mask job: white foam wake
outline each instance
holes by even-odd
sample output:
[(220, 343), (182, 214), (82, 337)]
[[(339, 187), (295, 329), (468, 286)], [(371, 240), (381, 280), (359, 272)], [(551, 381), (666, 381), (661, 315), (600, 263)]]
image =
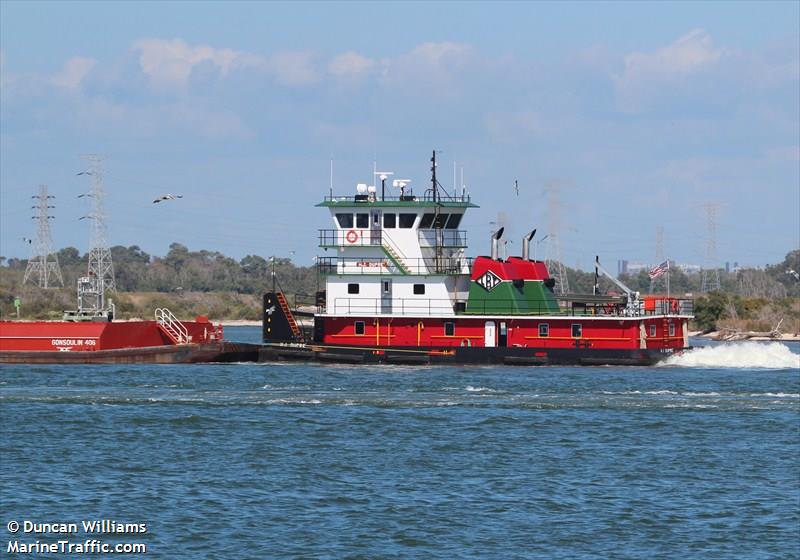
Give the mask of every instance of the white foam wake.
[(781, 369), (793, 368), (800, 369), (800, 355), (794, 353), (784, 344), (778, 342), (762, 343), (749, 341), (698, 348), (670, 357), (658, 365), (665, 366), (697, 367), (712, 368), (758, 368)]

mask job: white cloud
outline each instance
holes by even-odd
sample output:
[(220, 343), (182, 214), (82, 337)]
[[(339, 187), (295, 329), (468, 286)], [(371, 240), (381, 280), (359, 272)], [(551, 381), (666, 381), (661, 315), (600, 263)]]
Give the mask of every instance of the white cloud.
[(337, 56), (328, 64), (328, 72), (338, 78), (346, 79), (359, 77), (369, 72), (376, 64), (374, 60), (363, 56), (358, 53), (352, 51), (348, 51)]
[(637, 110), (644, 104), (648, 96), (659, 93), (666, 87), (675, 84), (709, 70), (719, 63), (730, 52), (724, 49), (714, 47), (712, 39), (708, 33), (701, 29), (694, 29), (671, 44), (649, 53), (635, 52), (626, 55), (624, 59), (624, 69), (621, 75), (615, 77), (618, 96), (624, 110)]
[(51, 78), (51, 83), (56, 86), (69, 90), (77, 90), (84, 79), (96, 64), (96, 59), (75, 56), (66, 61), (62, 70)]
[(314, 64), (315, 55), (308, 51), (285, 51), (274, 54), (270, 57), (267, 63), (267, 67), (279, 85), (298, 86), (313, 84), (319, 80), (320, 75)]
[(443, 92), (450, 86), (455, 75), (466, 68), (474, 59), (474, 51), (470, 45), (457, 43), (445, 42), (436, 43), (428, 42), (416, 47), (407, 53), (394, 58), (381, 59), (381, 74), (383, 84), (395, 87), (405, 86), (427, 95), (436, 90)]
[(194, 67), (199, 64), (208, 62), (214, 65), (224, 77), (233, 69), (250, 66), (256, 66), (263, 63), (263, 59), (257, 56), (229, 49), (217, 49), (205, 45), (191, 46), (179, 39), (170, 40), (158, 39), (144, 39), (136, 42), (133, 48), (139, 52), (139, 63), (142, 70), (152, 81), (157, 87), (168, 88), (181, 87), (185, 86)]

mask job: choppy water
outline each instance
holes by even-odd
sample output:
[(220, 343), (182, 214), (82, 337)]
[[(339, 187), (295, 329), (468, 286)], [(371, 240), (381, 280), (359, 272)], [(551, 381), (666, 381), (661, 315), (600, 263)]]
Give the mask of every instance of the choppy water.
[[(74, 522), (98, 518), (147, 523), (148, 534), (122, 540), (146, 543), (151, 558), (800, 558), (800, 377), (797, 347), (757, 345), (707, 349), (717, 356), (685, 356), (662, 368), (365, 367), (285, 364), (247, 364), (184, 366), (4, 366), (0, 372), (0, 546), (7, 551), (7, 521)], [(241, 330), (239, 339), (254, 338), (256, 331)], [(49, 540), (19, 533), (19, 541)]]

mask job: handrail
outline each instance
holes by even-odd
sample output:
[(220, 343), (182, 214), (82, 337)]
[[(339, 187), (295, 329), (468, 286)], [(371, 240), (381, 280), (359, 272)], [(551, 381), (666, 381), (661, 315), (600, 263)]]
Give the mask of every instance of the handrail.
[[(424, 229), (418, 229), (418, 240), (421, 247), (463, 248), (467, 248), (467, 231), (461, 230), (438, 228), (426, 228)], [(432, 243), (431, 237), (435, 237)]]
[[(370, 202), (382, 202), (386, 201), (395, 202), (417, 202), (421, 201), (428, 202), (434, 202), (431, 189), (427, 189), (421, 197), (417, 196), (409, 189), (403, 196), (386, 196), (379, 198), (370, 199), (369, 195), (359, 195), (365, 198), (356, 198), (357, 195), (324, 195), (324, 202), (359, 202), (363, 203)], [(438, 202), (447, 203), (469, 203), (471, 200), (471, 195), (467, 194), (453, 196), (444, 194), (440, 191), (436, 197)]]
[[(317, 269), (320, 274), (327, 275), (357, 274), (370, 275), (394, 275), (402, 273), (389, 258), (349, 257), (317, 257)], [(416, 275), (448, 274), (453, 275), (468, 275), (475, 259), (471, 257), (440, 257), (437, 264), (435, 257), (406, 259), (404, 263), (407, 274)]]
[(158, 324), (174, 339), (177, 344), (184, 344), (189, 342), (188, 329), (175, 316), (168, 308), (157, 308), (155, 311), (155, 318)]
[[(561, 307), (557, 310), (552, 310), (553, 300), (544, 299), (528, 300), (497, 299), (477, 301), (423, 298), (397, 298), (392, 300), (392, 311), (387, 314), (423, 316), (456, 314), (460, 316), (498, 314), (520, 317), (529, 316), (578, 317), (649, 317), (653, 316), (680, 317), (692, 316), (692, 309), (685, 304), (673, 308), (661, 309), (641, 309), (638, 315), (630, 315), (625, 307), (603, 305), (580, 307)], [(380, 298), (335, 298), (332, 304), (328, 306), (328, 312), (335, 315), (366, 314), (384, 314), (385, 302)], [(527, 308), (523, 310), (514, 308), (521, 305)]]

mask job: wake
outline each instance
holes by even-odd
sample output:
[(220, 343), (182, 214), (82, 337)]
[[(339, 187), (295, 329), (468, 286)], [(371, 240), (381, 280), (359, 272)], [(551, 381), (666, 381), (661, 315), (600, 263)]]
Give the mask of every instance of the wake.
[(680, 354), (672, 356), (657, 365), (662, 366), (698, 367), (707, 368), (754, 368), (777, 369), (800, 369), (800, 355), (793, 353), (786, 345), (779, 342), (762, 343), (750, 341), (698, 348)]

